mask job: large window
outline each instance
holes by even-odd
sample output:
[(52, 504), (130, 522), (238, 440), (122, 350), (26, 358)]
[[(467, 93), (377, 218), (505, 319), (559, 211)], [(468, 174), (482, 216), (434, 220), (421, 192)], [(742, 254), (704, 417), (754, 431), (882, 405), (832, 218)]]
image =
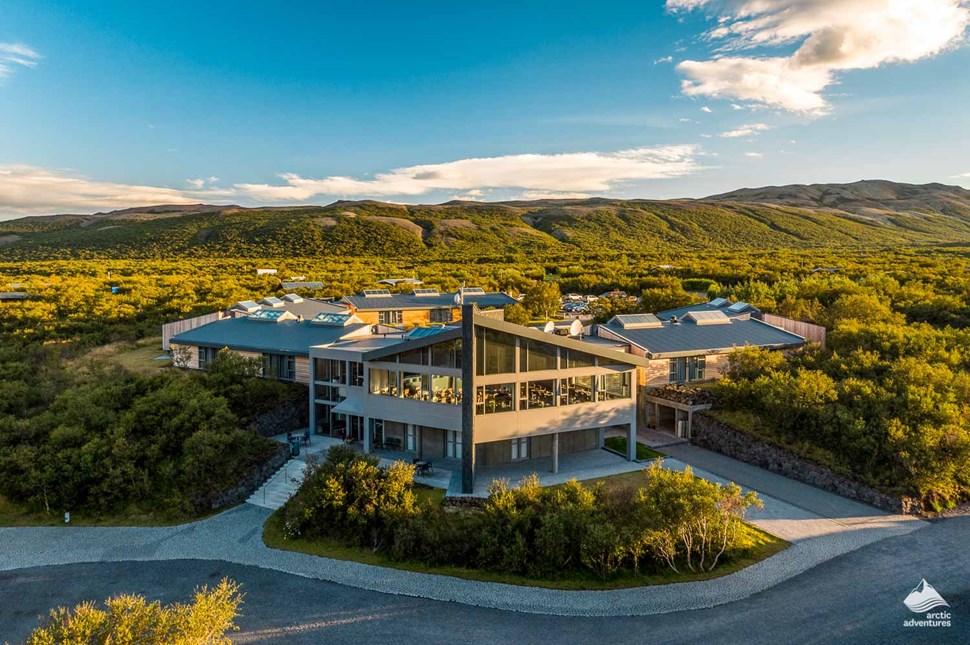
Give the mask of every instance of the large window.
[(350, 367), (350, 379), (349, 384), (351, 385), (360, 387), (364, 385), (364, 365), (360, 362), (353, 361), (349, 363)]
[(460, 369), (462, 366), (462, 344), (460, 339), (453, 340), (435, 344), (431, 346), (431, 365), (435, 367)]
[(456, 404), (460, 404), (462, 400), (462, 379), (459, 377), (436, 375), (431, 375), (431, 400), (437, 403)]
[(529, 459), (529, 437), (524, 437), (522, 438), (515, 438), (511, 440), (511, 459), (514, 460)]
[(515, 336), (505, 333), (481, 327), (476, 327), (476, 370), (478, 375), (502, 374), (515, 372)]
[(594, 390), (594, 376), (590, 375), (561, 379), (560, 384), (560, 405), (571, 405), (592, 402)]
[(315, 398), (318, 400), (334, 402), (340, 402), (346, 398), (340, 394), (340, 387), (335, 385), (327, 385), (317, 384), (315, 387)]
[(695, 356), (693, 357), (682, 357), (669, 359), (669, 377), (668, 379), (670, 383), (682, 383), (692, 381), (700, 381), (706, 378), (706, 356)]
[(407, 424), (405, 434), (405, 449), (409, 451), (417, 451), (418, 437), (416, 426), (412, 424)]
[(401, 383), (401, 390), (403, 398), (408, 398), (416, 400), (428, 401), (430, 397), (429, 389), (429, 375), (406, 372), (402, 374)]
[(281, 380), (290, 381), (295, 380), (296, 376), (295, 361), (296, 357), (276, 354), (263, 354), (264, 368), (264, 376)]
[(374, 368), (369, 371), (369, 389), (370, 393), (390, 396), (398, 396), (398, 378), (400, 373), (386, 369)]
[(563, 348), (563, 368), (573, 368), (592, 367), (595, 363), (595, 357), (590, 354), (576, 350)]
[(198, 365), (199, 369), (207, 369), (208, 366), (217, 359), (219, 350), (211, 347), (198, 347)]
[(400, 310), (386, 310), (378, 312), (378, 324), (401, 324), (403, 321), (403, 312)]
[(520, 399), (519, 410), (551, 407), (555, 405), (555, 380), (541, 380), (537, 381), (523, 382), (519, 384), (520, 392)]
[(526, 372), (529, 371), (552, 370), (557, 368), (557, 347), (541, 342), (529, 339), (521, 339), (520, 344), (520, 371)]
[(398, 355), (398, 362), (415, 365), (426, 365), (428, 364), (426, 348), (418, 348), (403, 352)]
[(597, 401), (606, 401), (618, 399), (630, 398), (630, 372), (624, 372), (598, 376), (599, 380), (597, 392)]
[(453, 319), (452, 309), (448, 308), (444, 308), (440, 309), (432, 309), (429, 313), (429, 320), (433, 323), (444, 323), (451, 322)]
[(462, 435), (461, 431), (447, 431), (446, 436), (446, 456), (450, 458), (455, 458), (457, 459), (462, 457)]
[(513, 383), (478, 386), (476, 396), (476, 414), (488, 414), (506, 412), (514, 410), (514, 400), (515, 392)]
[(342, 384), (346, 384), (346, 364), (344, 360), (334, 359), (318, 358), (314, 360), (314, 376), (315, 380), (319, 381)]

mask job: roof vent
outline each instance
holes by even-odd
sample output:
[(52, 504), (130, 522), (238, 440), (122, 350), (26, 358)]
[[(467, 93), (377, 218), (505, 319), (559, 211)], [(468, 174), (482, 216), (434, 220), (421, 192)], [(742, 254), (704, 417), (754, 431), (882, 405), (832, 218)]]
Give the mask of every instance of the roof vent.
[(674, 325), (678, 325), (681, 324), (679, 319), (675, 316), (671, 316), (670, 319), (670, 323)]

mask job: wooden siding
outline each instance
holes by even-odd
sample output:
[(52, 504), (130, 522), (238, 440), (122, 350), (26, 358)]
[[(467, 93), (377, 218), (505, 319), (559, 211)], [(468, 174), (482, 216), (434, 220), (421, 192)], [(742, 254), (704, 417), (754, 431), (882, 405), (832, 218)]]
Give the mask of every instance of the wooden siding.
[(811, 342), (819, 343), (824, 348), (826, 339), (826, 328), (821, 326), (767, 313), (763, 313), (759, 316), (763, 322), (801, 336)]
[(218, 321), (228, 317), (224, 312), (220, 311), (212, 313), (173, 322), (167, 323), (162, 326), (162, 349), (166, 351), (170, 349), (170, 340), (174, 336), (209, 323)]

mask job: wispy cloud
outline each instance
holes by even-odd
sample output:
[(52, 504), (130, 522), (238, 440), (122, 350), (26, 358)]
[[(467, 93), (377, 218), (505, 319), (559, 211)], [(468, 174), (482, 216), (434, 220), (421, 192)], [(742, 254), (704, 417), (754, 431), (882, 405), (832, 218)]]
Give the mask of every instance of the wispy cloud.
[(234, 189), (256, 200), (285, 201), (305, 201), (318, 196), (362, 197), (414, 196), (440, 190), (452, 191), (492, 189), (513, 189), (559, 193), (604, 193), (624, 182), (677, 177), (697, 171), (696, 145), (671, 145), (637, 148), (612, 152), (581, 152), (557, 154), (523, 154), (484, 158), (471, 158), (442, 163), (410, 166), (377, 174), (372, 180), (341, 176), (307, 178), (291, 173), (280, 174), (283, 184), (237, 184)]
[(673, 63), (673, 57), (668, 55), (654, 60), (654, 65)]
[(154, 204), (185, 204), (202, 202), (223, 201), (232, 196), (234, 192), (212, 187), (199, 190), (181, 190), (164, 187), (97, 181), (70, 171), (48, 169), (27, 165), (0, 165), (0, 213), (28, 215), (61, 212), (88, 212)]
[(764, 131), (772, 129), (772, 126), (762, 123), (755, 123), (751, 124), (743, 125), (735, 129), (723, 132), (719, 136), (723, 138), (737, 138), (754, 136)]
[(21, 43), (4, 43), (0, 42), (0, 81), (10, 76), (16, 68), (21, 67), (33, 68), (37, 65), (41, 58), (40, 54), (30, 47)]
[[(730, 99), (797, 112), (821, 114), (831, 109), (822, 92), (838, 81), (838, 73), (847, 70), (875, 68), (887, 63), (910, 62), (937, 55), (948, 48), (959, 46), (970, 21), (970, 8), (965, 0), (666, 0), (666, 8), (673, 13), (703, 9), (717, 20), (717, 25), (704, 36), (715, 45), (712, 59), (702, 61), (684, 60), (675, 68), (687, 77), (681, 84), (684, 95)], [(752, 49), (796, 45), (796, 51), (788, 56), (740, 55)]]
[(744, 152), (745, 156), (751, 158), (760, 158), (764, 156), (763, 153), (757, 152)]
[(951, 178), (958, 179), (970, 179), (970, 172), (964, 172), (966, 173), (955, 174), (957, 175), (952, 175)]
[(711, 113), (714, 111), (708, 106), (704, 106), (700, 108), (701, 111), (707, 113)]

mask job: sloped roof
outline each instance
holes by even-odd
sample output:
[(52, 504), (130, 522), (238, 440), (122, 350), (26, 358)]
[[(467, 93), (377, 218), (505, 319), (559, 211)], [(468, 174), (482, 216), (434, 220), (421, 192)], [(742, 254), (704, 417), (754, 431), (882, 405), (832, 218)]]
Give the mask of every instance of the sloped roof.
[[(407, 293), (378, 296), (353, 295), (345, 296), (342, 300), (361, 311), (374, 310), (420, 310), (436, 308), (452, 308), (458, 306), (455, 301), (456, 293), (444, 293), (436, 296)], [(503, 292), (474, 295), (466, 293), (463, 298), (465, 304), (476, 304), (479, 308), (492, 307), (499, 308), (517, 302), (514, 298)]]
[(730, 308), (736, 304), (730, 300), (722, 298), (717, 298), (709, 302), (698, 303), (656, 313), (657, 317), (663, 320), (668, 320), (674, 317), (681, 318), (689, 313), (697, 311), (721, 311), (726, 315), (732, 317), (748, 314), (760, 313), (760, 310), (756, 307), (747, 303), (737, 303), (737, 304), (746, 306), (735, 309)]
[(680, 323), (664, 322), (661, 327), (650, 328), (626, 329), (611, 322), (603, 326), (610, 333), (643, 349), (652, 358), (702, 353), (722, 353), (744, 346), (757, 346), (771, 348), (800, 347), (806, 342), (802, 337), (752, 318), (730, 318), (727, 324), (698, 324), (689, 319)]
[(225, 318), (184, 332), (173, 337), (170, 343), (178, 345), (188, 345), (221, 348), (226, 347), (241, 351), (261, 352), (307, 356), (311, 346), (331, 344), (345, 338), (369, 333), (370, 325), (364, 324), (357, 324), (341, 327), (313, 325), (308, 322), (287, 321), (274, 324), (267, 324), (245, 318)]

